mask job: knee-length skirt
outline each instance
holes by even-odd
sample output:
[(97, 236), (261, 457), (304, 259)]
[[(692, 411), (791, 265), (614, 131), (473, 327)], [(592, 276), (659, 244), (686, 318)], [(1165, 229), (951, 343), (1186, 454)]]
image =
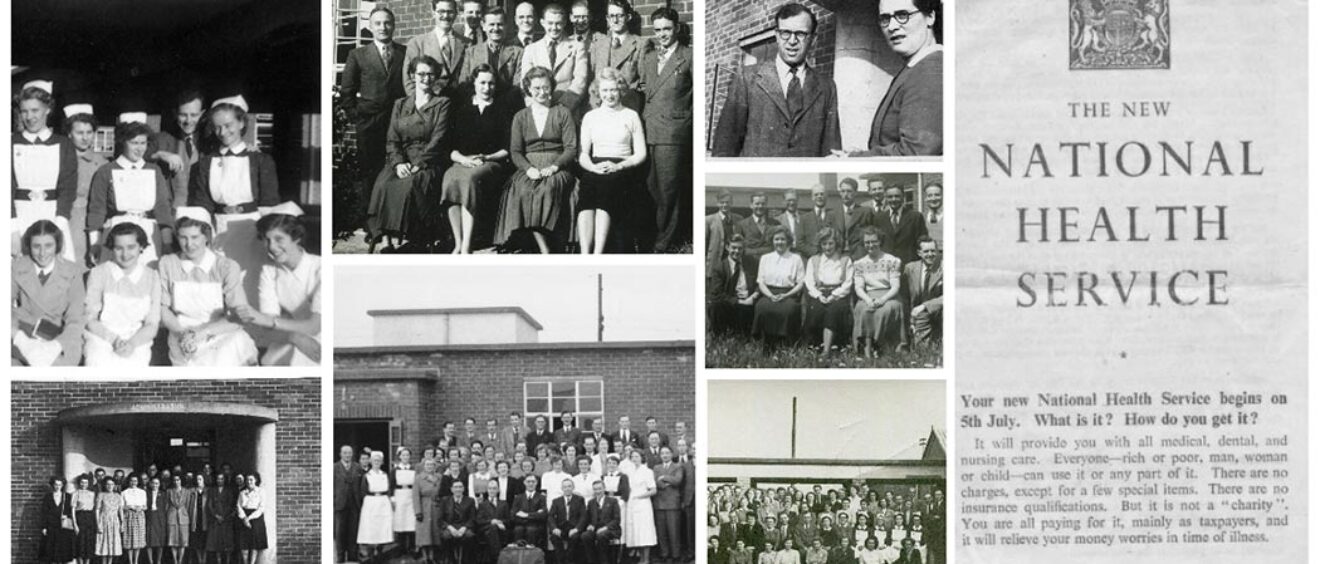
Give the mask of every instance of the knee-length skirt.
[(171, 522), (166, 524), (166, 545), (172, 547), (186, 547), (190, 546), (191, 532), (188, 527)]
[[(505, 243), (514, 232), (526, 229), (552, 233), (558, 228), (562, 216), (567, 208), (567, 202), (575, 179), (570, 172), (561, 169), (552, 176), (534, 181), (528, 177), (525, 170), (519, 170), (512, 176), (504, 193), (495, 243)], [(553, 164), (559, 153), (540, 152), (527, 154), (528, 159), (535, 167), (545, 167)]]
[(373, 188), (368, 208), (367, 229), (370, 235), (375, 236), (385, 234), (408, 235), (420, 227), (419, 223), (422, 216), (428, 215), (424, 209), (430, 195), (434, 193), (437, 180), (437, 170), (429, 168), (420, 171), (405, 179), (398, 178), (393, 167), (387, 166), (379, 173)]
[(169, 536), (165, 512), (164, 510), (153, 511), (149, 510), (145, 512), (146, 546), (152, 548), (167, 546)]
[[(876, 341), (880, 344), (898, 342), (899, 338), (899, 333), (902, 329), (903, 307), (900, 300), (894, 299), (886, 302), (877, 308), (872, 308), (863, 301), (858, 301), (854, 307), (854, 338), (865, 337)], [(869, 296), (878, 299), (887, 292), (882, 290), (868, 291)]]
[[(583, 171), (580, 177), (577, 205), (577, 211), (600, 209), (610, 214), (612, 220), (623, 220), (622, 212), (626, 209), (629, 195), (637, 189), (640, 178), (636, 173), (638, 169), (634, 168), (608, 175), (602, 175), (589, 171)], [(593, 158), (593, 163), (611, 162), (616, 163), (623, 161), (623, 158)]]
[(421, 496), (420, 501), (420, 511), (423, 520), (416, 524), (416, 546), (420, 547), (427, 546), (440, 546), (440, 541), (438, 517), (435, 507), (435, 496)]
[[(264, 516), (249, 521), (250, 526), (244, 526), (241, 520), (236, 521), (237, 539), (237, 547), (241, 550), (264, 550), (268, 548), (268, 544), (266, 526), (264, 522)], [(249, 511), (251, 510), (240, 509), (243, 511)]]
[(224, 522), (212, 523), (211, 528), (207, 531), (205, 547), (207, 551), (227, 551), (235, 549), (234, 529), (235, 521), (227, 518)]
[(442, 183), (443, 203), (447, 205), (459, 205), (473, 214), (478, 213), (478, 203), (484, 199), (486, 195), (501, 189), (508, 178), (506, 165), (502, 163), (486, 162), (479, 166), (471, 168), (456, 164), (446, 171)]
[(359, 518), (357, 543), (369, 545), (385, 544), (393, 542), (393, 514), (390, 500), (387, 496), (369, 495), (364, 498)]
[(147, 547), (146, 538), (146, 528), (145, 513), (141, 510), (126, 509), (124, 513), (123, 533), (122, 537), (124, 549), (140, 549)]
[(75, 512), (75, 520), (78, 527), (77, 540), (77, 553), (80, 558), (91, 558), (96, 556), (97, 528), (96, 523), (95, 512), (90, 510), (80, 510)]
[(819, 340), (824, 329), (829, 329), (837, 335), (845, 334), (850, 331), (853, 325), (851, 307), (847, 298), (836, 300), (824, 305), (818, 299), (807, 297), (805, 325), (807, 332), (813, 340)]
[(657, 536), (654, 518), (654, 513), (650, 499), (645, 497), (630, 499), (627, 503), (627, 518), (623, 527), (625, 547), (645, 547), (657, 545)]
[[(797, 295), (776, 302), (766, 297), (761, 298), (755, 303), (752, 331), (753, 335), (780, 337), (794, 337), (801, 326), (801, 303)], [(792, 289), (785, 287), (769, 287), (774, 293), (782, 293)]]
[(117, 512), (108, 512), (100, 518), (102, 526), (97, 529), (95, 555), (100, 556), (117, 556), (122, 555), (124, 547), (122, 536), (121, 523)]

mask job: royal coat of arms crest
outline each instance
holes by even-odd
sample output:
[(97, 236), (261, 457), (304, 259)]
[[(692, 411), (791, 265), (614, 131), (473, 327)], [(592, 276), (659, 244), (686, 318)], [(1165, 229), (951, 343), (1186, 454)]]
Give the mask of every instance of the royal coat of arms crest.
[(1168, 0), (1070, 0), (1070, 70), (1097, 69), (1167, 69), (1170, 65), (1170, 22)]

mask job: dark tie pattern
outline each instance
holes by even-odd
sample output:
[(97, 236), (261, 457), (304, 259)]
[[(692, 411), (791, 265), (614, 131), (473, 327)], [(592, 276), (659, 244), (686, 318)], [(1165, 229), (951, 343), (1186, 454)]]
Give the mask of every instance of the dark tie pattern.
[(802, 111), (804, 103), (801, 80), (798, 75), (799, 67), (792, 67), (790, 70), (790, 78), (786, 94), (790, 116), (796, 119)]
[(558, 41), (554, 40), (551, 40), (548, 45), (549, 63), (552, 70), (556, 65), (557, 49)]

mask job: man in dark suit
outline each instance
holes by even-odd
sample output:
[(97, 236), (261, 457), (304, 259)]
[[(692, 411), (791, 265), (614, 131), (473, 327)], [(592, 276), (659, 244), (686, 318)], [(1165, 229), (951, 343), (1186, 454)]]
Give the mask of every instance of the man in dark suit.
[(550, 526), (550, 539), (556, 553), (558, 561), (562, 563), (578, 562), (577, 555), (581, 553), (583, 540), (582, 536), (587, 524), (586, 506), (582, 497), (574, 494), (573, 479), (561, 480), (562, 496), (555, 498), (551, 505), (549, 518)]
[[(454, 34), (463, 38), (470, 44), (479, 44), (487, 40), (483, 31), (483, 22), (485, 7), (483, 0), (462, 0), (460, 16), (454, 26)], [(461, 81), (468, 81), (467, 76), (463, 74)]]
[(524, 107), (523, 97), (520, 87), (516, 82), (522, 55), (522, 46), (505, 42), (504, 21), (504, 11), (499, 7), (494, 7), (482, 16), (484, 35), (484, 41), (468, 45), (463, 57), (463, 64), (460, 74), (460, 81), (465, 87), (465, 92), (471, 86), (474, 79), (475, 69), (484, 64), (494, 69), (495, 81), (494, 97), (512, 111)]
[(583, 442), (588, 437), (593, 438), (597, 444), (610, 440), (609, 434), (605, 432), (604, 422), (603, 417), (597, 417), (592, 420), (592, 431), (582, 437)]
[(902, 280), (907, 298), (914, 345), (928, 344), (941, 337), (942, 317), (942, 262), (938, 244), (928, 236), (924, 236), (918, 241), (920, 260), (905, 265)]
[(845, 251), (855, 261), (867, 254), (863, 241), (863, 230), (873, 224), (872, 210), (856, 203), (857, 180), (846, 176), (840, 183), (838, 188), (842, 203), (842, 211), (840, 221), (842, 239), (845, 243)]
[(580, 43), (584, 50), (589, 54), (598, 42), (605, 42), (605, 34), (591, 29), (592, 18), (589, 4), (584, 0), (577, 0), (572, 3), (569, 16), (571, 28), (567, 39)]
[(513, 537), (515, 541), (520, 540), (539, 547), (543, 547), (547, 515), (545, 496), (540, 491), (538, 485), (538, 477), (534, 474), (529, 474), (523, 478), (523, 492), (514, 497), (514, 501), (511, 510), (511, 520), (513, 524)]
[(695, 493), (696, 483), (695, 458), (693, 454), (693, 447), (688, 438), (674, 438), (678, 454), (676, 462), (684, 468), (685, 478), (683, 488), (682, 506), (684, 520), (681, 527), (684, 535), (684, 561), (693, 561), (696, 553), (696, 531), (698, 527), (695, 514)]
[(630, 428), (630, 419), (628, 415), (624, 415), (619, 417), (618, 425), (619, 429), (612, 437), (611, 442), (615, 444), (617, 449), (622, 452), (623, 445), (631, 445), (635, 448), (640, 448), (641, 444), (641, 438), (638, 433)]
[(561, 414), (561, 427), (553, 432), (554, 443), (559, 446), (561, 453), (567, 445), (579, 446), (581, 431), (574, 424), (575, 420), (573, 412), (566, 411)]
[(802, 240), (798, 243), (797, 247), (804, 257), (813, 256), (819, 252), (818, 238), (820, 230), (826, 227), (832, 227), (839, 231), (842, 237), (842, 230), (838, 211), (827, 208), (828, 197), (824, 185), (816, 184), (811, 189), (811, 195), (813, 206), (809, 212), (800, 213)]
[(653, 469), (662, 463), (661, 450), (666, 447), (662, 447), (660, 433), (653, 431), (646, 433), (647, 446), (643, 452), (643, 458), (644, 464)]
[(537, 416), (534, 423), (535, 428), (526, 435), (525, 442), (528, 453), (535, 453), (539, 445), (544, 444), (554, 445), (555, 441), (553, 433), (547, 428), (548, 422), (544, 416)]
[(916, 549), (914, 540), (911, 537), (902, 539), (901, 544), (901, 548), (897, 559), (893, 561), (893, 564), (923, 564), (920, 552)]
[(707, 246), (706, 266), (709, 270), (720, 261), (730, 238), (734, 233), (735, 225), (744, 218), (730, 209), (732, 202), (732, 196), (727, 190), (721, 190), (716, 198), (717, 206), (717, 212), (705, 217), (705, 230)]
[(452, 561), (458, 563), (465, 562), (464, 555), (472, 546), (476, 537), (475, 525), (476, 505), (473, 498), (464, 495), (465, 485), (460, 481), (454, 481), (450, 486), (451, 496), (438, 497), (435, 502), (438, 506), (438, 522), (443, 545), (452, 557)]
[(715, 132), (713, 155), (717, 157), (823, 157), (841, 148), (841, 136), (837, 111), (837, 96), (833, 82), (805, 62), (811, 50), (817, 25), (815, 14), (801, 3), (787, 3), (775, 13), (778, 57), (741, 70), (733, 79)]
[[(461, 99), (459, 93), (460, 75), (467, 49), (467, 41), (453, 33), (453, 24), (457, 15), (457, 6), (455, 0), (434, 0), (434, 28), (411, 38), (408, 42), (404, 62), (405, 73), (411, 65), (412, 60), (425, 54), (436, 60), (440, 67), (436, 72), (432, 88), (435, 93), (455, 99)], [(413, 94), (414, 85), (412, 81), (405, 78), (404, 83), (405, 92), (409, 95)]]
[(587, 548), (587, 561), (591, 564), (609, 564), (616, 560), (610, 556), (613, 550), (612, 542), (621, 537), (621, 514), (618, 500), (606, 495), (604, 482), (597, 480), (592, 485), (593, 497), (587, 505), (587, 524), (582, 536), (583, 545)]
[[(641, 78), (640, 70), (642, 59), (649, 45), (644, 39), (630, 32), (628, 26), (633, 13), (626, 0), (608, 0), (606, 18), (609, 33), (604, 35), (597, 41), (592, 42), (588, 54), (592, 77), (598, 77), (604, 69), (615, 68), (621, 73), (626, 89), (621, 90), (621, 102), (624, 106), (632, 109), (642, 115), (642, 95), (639, 89)], [(591, 98), (591, 107), (597, 107), (601, 104), (598, 94), (592, 89)], [(575, 25), (577, 9), (575, 4), (574, 11)]]
[(510, 503), (500, 497), (501, 493), (501, 485), (493, 479), (488, 481), (486, 485), (488, 494), (477, 506), (474, 519), (476, 530), (485, 542), (486, 554), (486, 562), (495, 562), (498, 558), (500, 551), (508, 542), (511, 534), (510, 525)]
[(654, 432), (659, 435), (660, 442), (660, 446), (670, 446), (669, 436), (660, 428), (657, 418), (653, 416), (648, 416), (645, 421), (647, 434)]
[(885, 188), (882, 211), (875, 213), (874, 224), (882, 233), (886, 252), (899, 258), (905, 265), (918, 259), (917, 248), (918, 239), (927, 235), (924, 218), (920, 213), (905, 206), (903, 189), (898, 186), (890, 186)]
[(693, 140), (692, 57), (690, 47), (678, 43), (677, 30), (679, 17), (675, 9), (659, 8), (650, 17), (656, 47), (641, 57), (641, 88), (644, 93), (643, 118), (648, 149), (649, 175), (647, 184), (654, 207), (654, 236), (653, 251), (666, 252), (691, 240), (692, 144)]
[(923, 528), (923, 539), (926, 545), (927, 559), (926, 564), (943, 564), (945, 560), (946, 510), (943, 492), (937, 489), (933, 493), (933, 500), (926, 507), (923, 512), (924, 519)]
[[(187, 89), (176, 98), (175, 113), (177, 135), (163, 130), (153, 136), (152, 141), (156, 149), (147, 159), (158, 164), (170, 185), (174, 206), (184, 206), (187, 201), (190, 175), (194, 166), (198, 162), (201, 152), (199, 124), (203, 116), (204, 100), (200, 91)], [(384, 156), (384, 135), (383, 131), (379, 134), (380, 143), (378, 149), (382, 163)], [(389, 105), (385, 106), (386, 119), (388, 119)], [(346, 65), (344, 79), (348, 80), (348, 69)], [(373, 27), (377, 18), (373, 12)], [(353, 60), (352, 53), (356, 51), (350, 52), (349, 62)], [(359, 157), (363, 154), (359, 147)]]
[(405, 95), (404, 63), (406, 50), (404, 46), (394, 41), (395, 17), (389, 8), (379, 6), (371, 12), (369, 20), (374, 42), (350, 51), (341, 76), (340, 94), (345, 110), (354, 123), (358, 153), (360, 177), (365, 183), (361, 204), (365, 210), (372, 184), (385, 162), (386, 136), (394, 102)]
[(516, 33), (510, 39), (510, 43), (523, 48), (527, 47), (539, 38), (536, 27), (537, 9), (533, 3), (524, 1), (519, 3), (515, 9), (515, 19)]
[(346, 561), (356, 557), (356, 533), (358, 517), (358, 501), (356, 493), (362, 474), (360, 467), (356, 464), (353, 447), (344, 444), (339, 451), (340, 460), (334, 464), (333, 487), (334, 525), (337, 561)]
[(683, 466), (673, 461), (673, 451), (668, 447), (662, 447), (660, 451), (661, 461), (653, 470), (656, 480), (656, 493), (653, 497), (653, 504), (660, 559), (665, 560), (675, 560), (683, 556), (682, 545), (683, 535), (681, 531), (683, 490), (687, 477)]
[(769, 217), (768, 204), (768, 197), (766, 193), (758, 191), (752, 195), (750, 203), (751, 215), (735, 225), (735, 231), (744, 237), (745, 253), (754, 260), (759, 260), (761, 256), (773, 250), (770, 234), (773, 228), (779, 225), (776, 221)]

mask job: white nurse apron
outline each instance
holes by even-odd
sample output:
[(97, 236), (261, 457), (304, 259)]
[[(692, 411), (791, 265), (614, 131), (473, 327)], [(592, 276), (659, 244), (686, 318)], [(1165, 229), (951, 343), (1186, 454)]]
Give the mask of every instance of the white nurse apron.
[(114, 192), (116, 208), (121, 212), (109, 220), (102, 238), (106, 250), (103, 254), (103, 260), (112, 260), (110, 256), (108, 235), (109, 229), (121, 223), (134, 223), (143, 229), (149, 238), (150, 245), (142, 251), (140, 260), (147, 266), (155, 268), (159, 258), (157, 249), (161, 243), (156, 220), (147, 216), (155, 210), (156, 199), (155, 170), (129, 170), (117, 169), (112, 171), (112, 183), (111, 188)]
[(56, 188), (60, 169), (60, 145), (42, 145), (14, 144), (13, 149), (13, 166), (18, 189), (30, 191), (30, 200), (14, 200), (15, 215), (11, 231), (11, 254), (16, 256), (22, 253), (21, 244), (22, 236), (31, 225), (37, 221), (44, 219), (53, 221), (63, 234), (61, 255), (68, 260), (77, 264), (68, 218), (57, 216)]
[[(133, 297), (107, 292), (102, 296), (102, 306), (99, 322), (120, 339), (129, 339), (143, 326), (151, 308), (151, 296)], [(90, 366), (149, 366), (151, 357), (151, 341), (141, 344), (127, 357), (121, 356), (114, 351), (114, 344), (89, 331), (85, 331), (85, 365)]]
[[(212, 337), (199, 344), (196, 353), (190, 357), (184, 354), (180, 345), (181, 334), (170, 332), (168, 342), (171, 362), (176, 366), (248, 366), (256, 363), (257, 351), (254, 342), (246, 332), (239, 330)], [(225, 309), (222, 283), (212, 281), (202, 282), (185, 280), (173, 284), (172, 308), (180, 324), (186, 328), (201, 326), (223, 315)]]
[(412, 489), (415, 482), (415, 470), (409, 469), (396, 469), (395, 474), (396, 488), (393, 494), (393, 532), (415, 532), (417, 522)]
[[(249, 303), (257, 303), (257, 274), (267, 255), (259, 240), (256, 225), (262, 214), (258, 211), (228, 214), (217, 211), (215, 215), (215, 237), (212, 249), (238, 263), (241, 268), (244, 282), (244, 290)], [(212, 159), (209, 174), (209, 186), (212, 198), (221, 207), (249, 205), (255, 201), (250, 173), (250, 158), (241, 156), (217, 156)]]

